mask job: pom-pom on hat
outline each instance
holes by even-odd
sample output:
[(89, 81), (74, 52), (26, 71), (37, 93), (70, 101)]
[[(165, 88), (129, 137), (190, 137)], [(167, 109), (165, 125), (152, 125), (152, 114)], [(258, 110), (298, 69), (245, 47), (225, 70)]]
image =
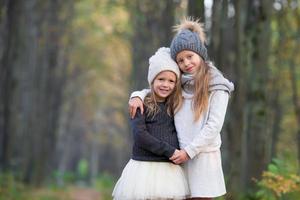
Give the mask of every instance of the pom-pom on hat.
[(208, 56), (207, 55), (207, 50), (205, 46), (206, 39), (205, 34), (203, 27), (203, 24), (198, 21), (200, 20), (194, 20), (191, 18), (186, 18), (182, 20), (180, 24), (174, 27), (174, 30), (178, 32), (177, 33), (174, 37), (171, 43), (170, 49), (171, 51), (171, 56), (175, 61), (176, 59), (177, 54), (184, 50), (190, 50), (196, 53), (202, 57), (204, 61), (206, 61)]
[(148, 79), (149, 85), (151, 85), (153, 81), (158, 74), (163, 71), (171, 71), (175, 73), (177, 77), (177, 81), (179, 79), (180, 75), (180, 71), (177, 64), (176, 63), (171, 57), (170, 52), (170, 48), (162, 47), (158, 49), (154, 55), (150, 57), (149, 62)]

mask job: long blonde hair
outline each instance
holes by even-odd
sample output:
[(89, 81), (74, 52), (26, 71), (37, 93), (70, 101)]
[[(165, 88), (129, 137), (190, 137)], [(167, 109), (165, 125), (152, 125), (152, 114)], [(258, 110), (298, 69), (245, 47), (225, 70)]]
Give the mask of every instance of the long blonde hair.
[(194, 75), (194, 92), (193, 101), (194, 115), (194, 119), (195, 121), (199, 120), (203, 112), (207, 111), (208, 107), (209, 95), (209, 85), (211, 78), (210, 68), (207, 62), (204, 62), (202, 59), (201, 65), (198, 69)]
[[(167, 112), (169, 116), (174, 116), (178, 111), (181, 108), (183, 100), (182, 95), (181, 83), (176, 76), (176, 84), (172, 92), (166, 99)], [(153, 117), (160, 111), (159, 108), (154, 91), (153, 86), (153, 81), (150, 87), (151, 88), (151, 92), (145, 97), (144, 103), (147, 108), (147, 114), (146, 112), (147, 117)]]
[[(196, 121), (200, 119), (202, 113), (206, 111), (208, 109), (209, 93), (209, 84), (211, 79), (210, 70), (209, 64), (203, 60), (201, 56), (197, 53), (197, 54), (201, 59), (201, 63), (198, 69), (194, 75), (194, 89), (193, 106), (192, 104), (194, 111), (194, 121)], [(204, 29), (204, 25), (202, 22), (201, 24), (199, 19), (195, 19), (192, 17), (186, 17), (181, 19), (180, 24), (177, 25), (173, 27), (176, 32), (178, 33), (183, 30), (187, 29), (198, 34), (200, 40), (204, 45), (206, 42), (206, 35)], [(190, 49), (185, 49), (188, 50)]]

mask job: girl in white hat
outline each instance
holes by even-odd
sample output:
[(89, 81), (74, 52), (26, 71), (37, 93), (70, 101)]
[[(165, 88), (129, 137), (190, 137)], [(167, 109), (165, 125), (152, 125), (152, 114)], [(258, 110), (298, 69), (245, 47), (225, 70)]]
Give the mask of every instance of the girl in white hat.
[(131, 124), (134, 140), (131, 159), (125, 167), (120, 178), (116, 184), (114, 189), (112, 195), (115, 200), (154, 200), (159, 199), (163, 200), (172, 199), (183, 199), (187, 198), (189, 194), (189, 189), (182, 167), (171, 162), (170, 159), (176, 152), (179, 152), (179, 145), (173, 117), (178, 110), (182, 103), (181, 94), (181, 88), (179, 79), (180, 73), (178, 66), (171, 58), (169, 48), (160, 48), (149, 60), (148, 80), (151, 90), (149, 94), (145, 97), (143, 108), (145, 113), (142, 115), (139, 108), (135, 117), (131, 120)]

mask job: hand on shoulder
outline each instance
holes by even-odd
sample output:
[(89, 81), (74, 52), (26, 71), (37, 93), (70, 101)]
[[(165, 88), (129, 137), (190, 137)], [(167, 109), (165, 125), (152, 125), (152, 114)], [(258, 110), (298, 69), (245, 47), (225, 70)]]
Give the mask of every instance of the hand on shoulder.
[(142, 115), (144, 111), (143, 103), (142, 100), (138, 97), (134, 97), (130, 99), (128, 105), (129, 103), (129, 113), (131, 118), (133, 119), (135, 117), (137, 109), (140, 108), (141, 112)]

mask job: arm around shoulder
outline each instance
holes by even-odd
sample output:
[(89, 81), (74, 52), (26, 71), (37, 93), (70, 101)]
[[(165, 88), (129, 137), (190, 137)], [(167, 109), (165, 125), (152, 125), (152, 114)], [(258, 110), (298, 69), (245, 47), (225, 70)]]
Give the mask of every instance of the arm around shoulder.
[(146, 96), (150, 91), (150, 89), (144, 89), (140, 91), (134, 91), (132, 94), (131, 92), (130, 99), (135, 97), (139, 97), (143, 102)]

